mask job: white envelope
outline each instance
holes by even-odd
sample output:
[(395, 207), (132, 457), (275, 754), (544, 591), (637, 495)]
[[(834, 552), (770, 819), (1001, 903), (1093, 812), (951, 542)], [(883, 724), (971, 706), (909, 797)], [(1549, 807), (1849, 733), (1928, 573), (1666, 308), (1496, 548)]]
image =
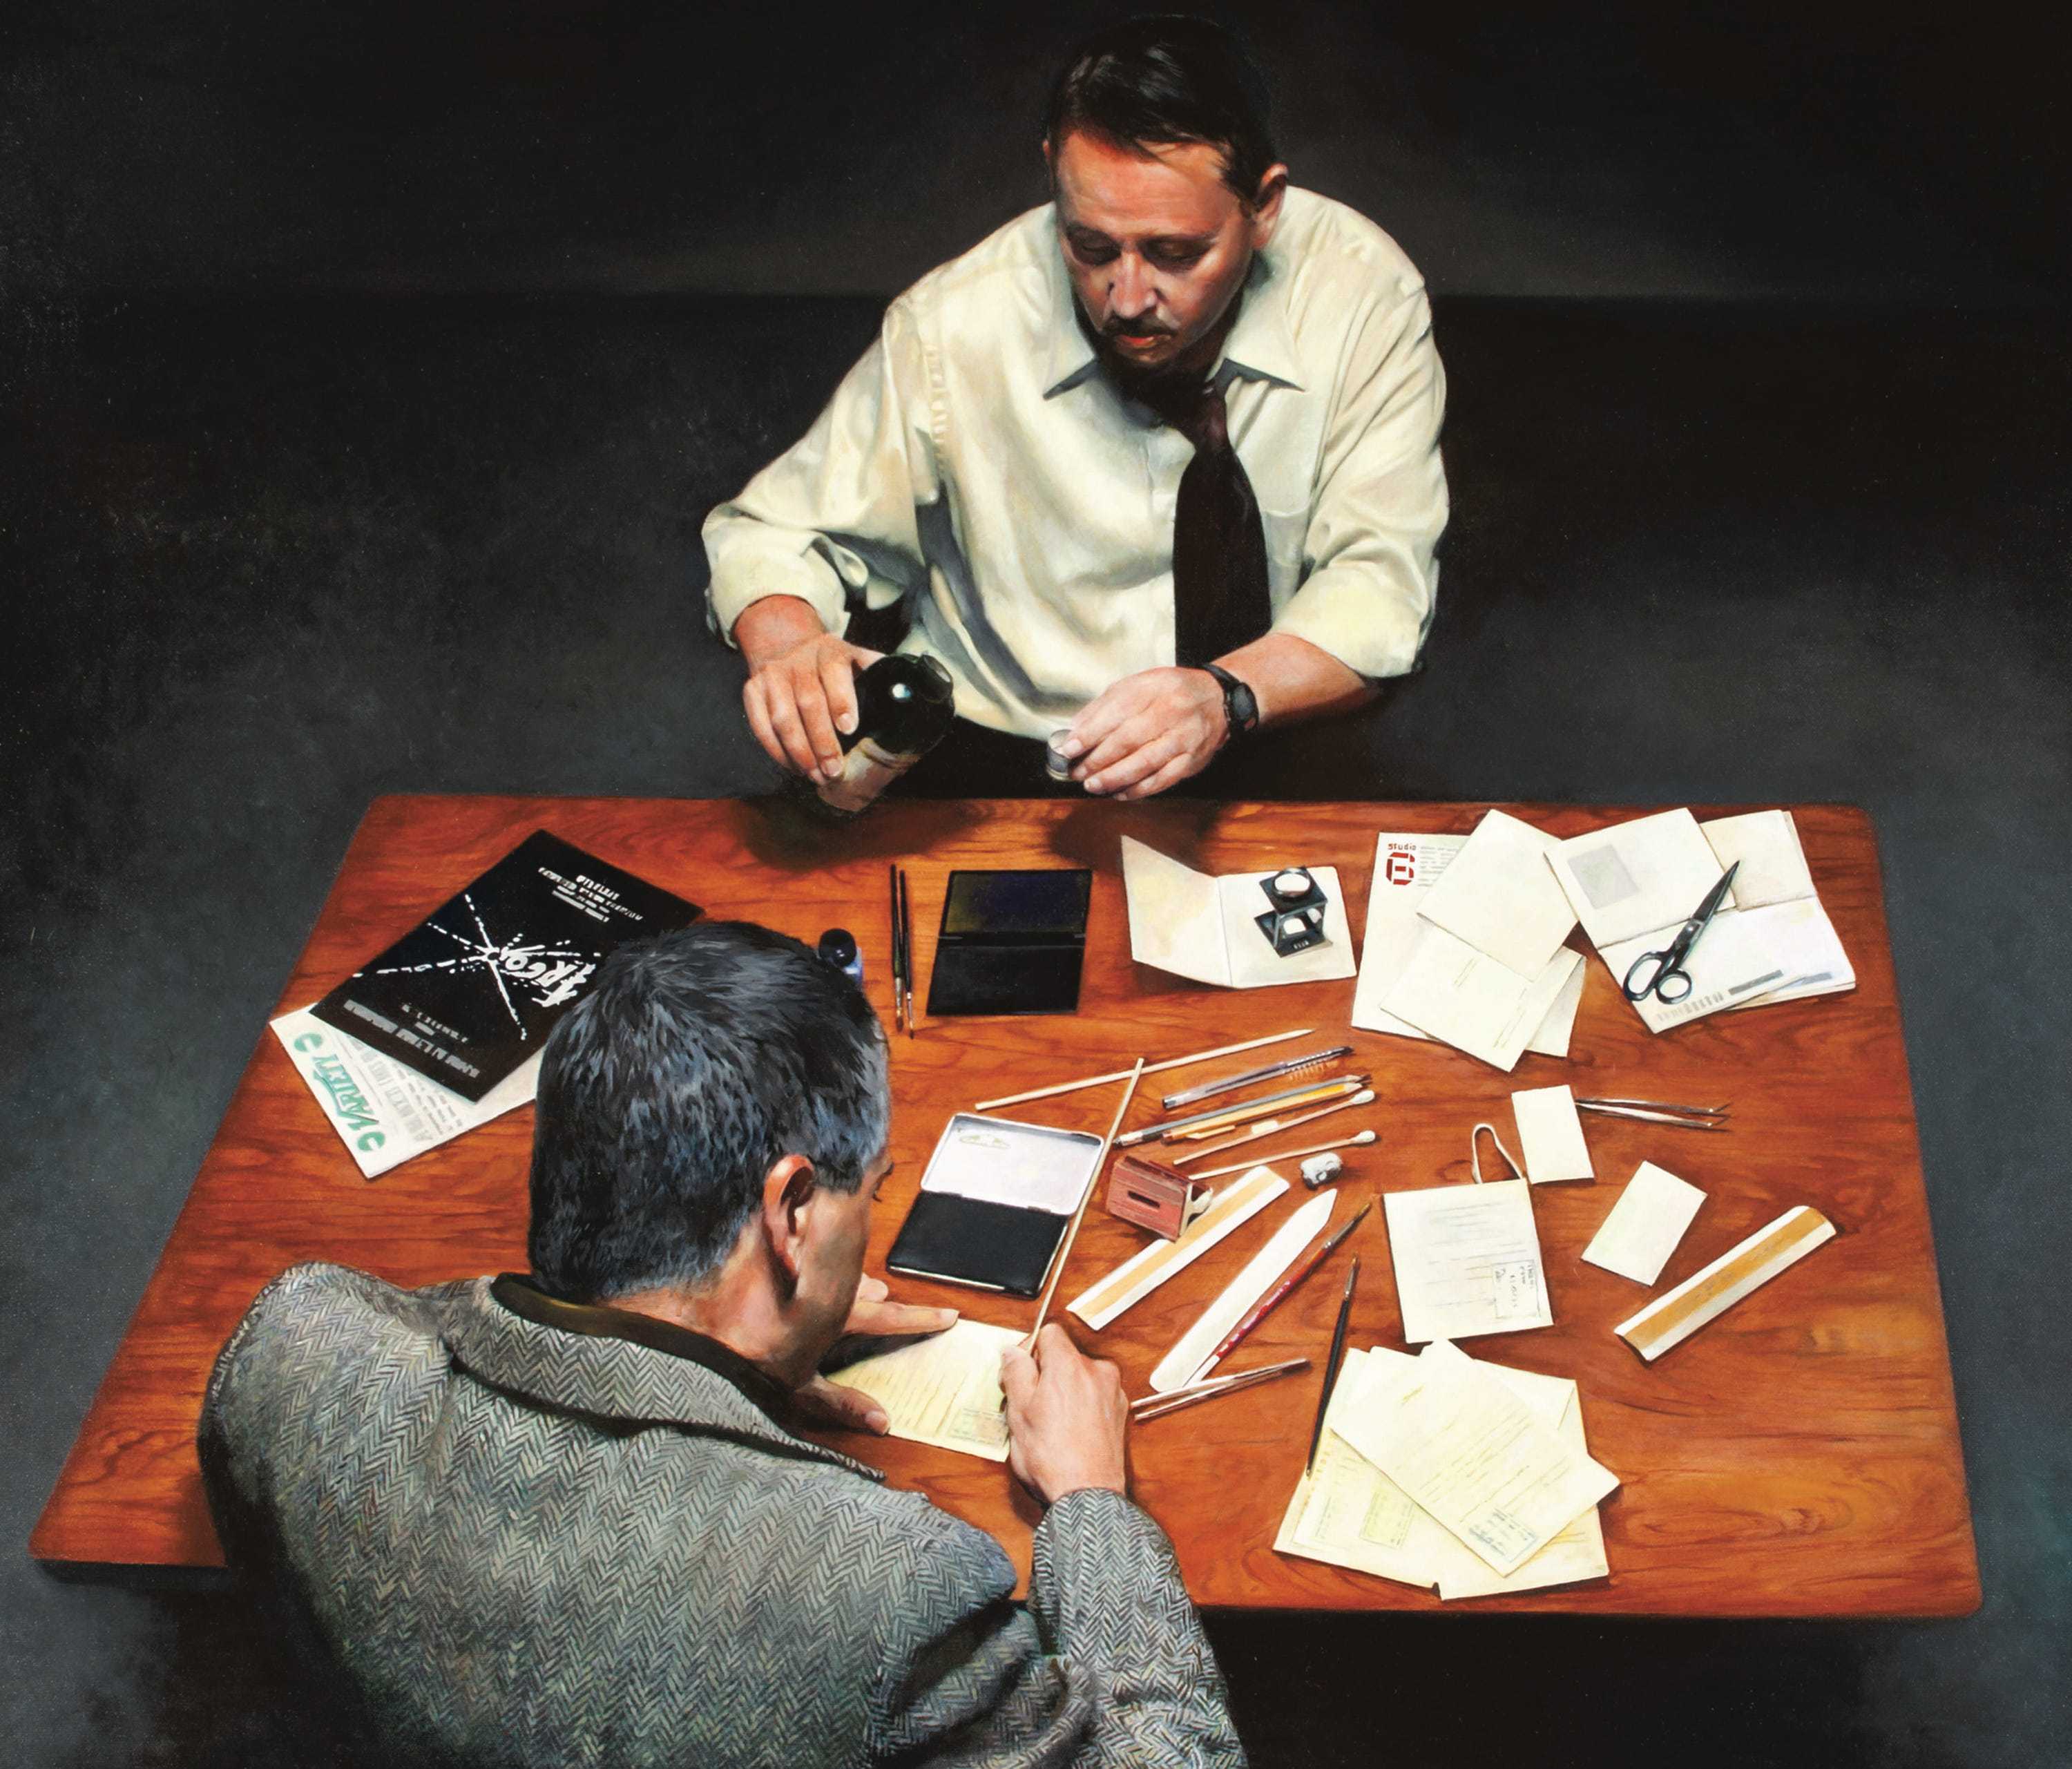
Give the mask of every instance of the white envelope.
[(1555, 839), (1499, 810), (1487, 813), (1430, 892), (1420, 911), (1424, 918), (1523, 977), (1536, 977), (1552, 959), (1576, 924), (1575, 912), (1547, 862), (1558, 844)]

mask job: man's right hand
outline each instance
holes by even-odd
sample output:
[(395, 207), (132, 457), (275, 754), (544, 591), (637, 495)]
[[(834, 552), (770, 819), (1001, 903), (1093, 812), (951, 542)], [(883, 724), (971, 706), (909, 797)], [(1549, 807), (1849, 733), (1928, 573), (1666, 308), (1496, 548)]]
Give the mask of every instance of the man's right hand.
[(812, 606), (797, 597), (767, 596), (750, 605), (737, 619), (733, 635), (750, 671), (743, 691), (744, 708), (751, 729), (764, 751), (779, 765), (820, 783), (832, 780), (841, 771), (843, 754), (839, 736), (853, 731), (857, 717), (853, 673), (878, 660), (882, 653), (857, 647), (825, 631)]
[(1128, 1412), (1118, 1369), (1112, 1363), (1088, 1358), (1079, 1351), (1062, 1326), (1046, 1324), (1036, 1339), (1033, 1355), (1018, 1343), (1003, 1353), (1001, 1380), (1006, 1400), (1012, 1470), (1047, 1506), (1071, 1491), (1093, 1487), (1127, 1493), (1124, 1438)]

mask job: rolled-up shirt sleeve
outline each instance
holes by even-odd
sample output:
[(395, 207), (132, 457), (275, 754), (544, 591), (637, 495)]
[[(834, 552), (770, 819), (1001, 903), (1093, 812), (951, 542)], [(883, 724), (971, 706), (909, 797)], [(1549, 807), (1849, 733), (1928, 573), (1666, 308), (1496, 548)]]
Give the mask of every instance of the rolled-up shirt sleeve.
[(1447, 521), (1449, 501), (1439, 443), (1445, 399), (1445, 376), (1433, 338), (1429, 302), (1421, 286), (1391, 304), (1375, 306), (1352, 331), (1318, 465), (1318, 490), (1304, 543), (1305, 578), (1272, 623), (1272, 630), (1303, 638), (1370, 680), (1400, 675), (1414, 668), (1431, 619), (1437, 578), (1437, 547)]
[(925, 354), (910, 306), (903, 298), (889, 307), (875, 342), (849, 372), (806, 435), (707, 516), (701, 533), (710, 573), (705, 598), (710, 627), (732, 644), (734, 623), (748, 605), (766, 596), (784, 594), (808, 602), (830, 631), (845, 631), (852, 608), (888, 607), (913, 590), (926, 575), (915, 512), (939, 496), (933, 404)]

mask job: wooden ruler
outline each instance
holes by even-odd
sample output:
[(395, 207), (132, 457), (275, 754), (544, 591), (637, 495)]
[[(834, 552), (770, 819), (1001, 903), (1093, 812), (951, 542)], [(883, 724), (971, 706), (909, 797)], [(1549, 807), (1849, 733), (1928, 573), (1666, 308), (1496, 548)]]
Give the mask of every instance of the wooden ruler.
[(1645, 1360), (1651, 1362), (1836, 1234), (1835, 1225), (1809, 1206), (1795, 1207), (1614, 1329)]

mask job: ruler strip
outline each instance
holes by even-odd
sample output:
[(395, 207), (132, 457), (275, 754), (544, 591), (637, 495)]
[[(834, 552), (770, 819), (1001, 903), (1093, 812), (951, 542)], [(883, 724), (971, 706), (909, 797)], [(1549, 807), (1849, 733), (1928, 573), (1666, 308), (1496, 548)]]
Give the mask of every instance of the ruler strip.
[(1224, 1188), (1207, 1208), (1176, 1240), (1155, 1240), (1067, 1305), (1067, 1309), (1097, 1331), (1287, 1191), (1288, 1182), (1264, 1168), (1256, 1168), (1240, 1180)]
[(1834, 1225), (1816, 1211), (1803, 1205), (1794, 1207), (1614, 1329), (1645, 1360), (1651, 1362), (1836, 1234)]

